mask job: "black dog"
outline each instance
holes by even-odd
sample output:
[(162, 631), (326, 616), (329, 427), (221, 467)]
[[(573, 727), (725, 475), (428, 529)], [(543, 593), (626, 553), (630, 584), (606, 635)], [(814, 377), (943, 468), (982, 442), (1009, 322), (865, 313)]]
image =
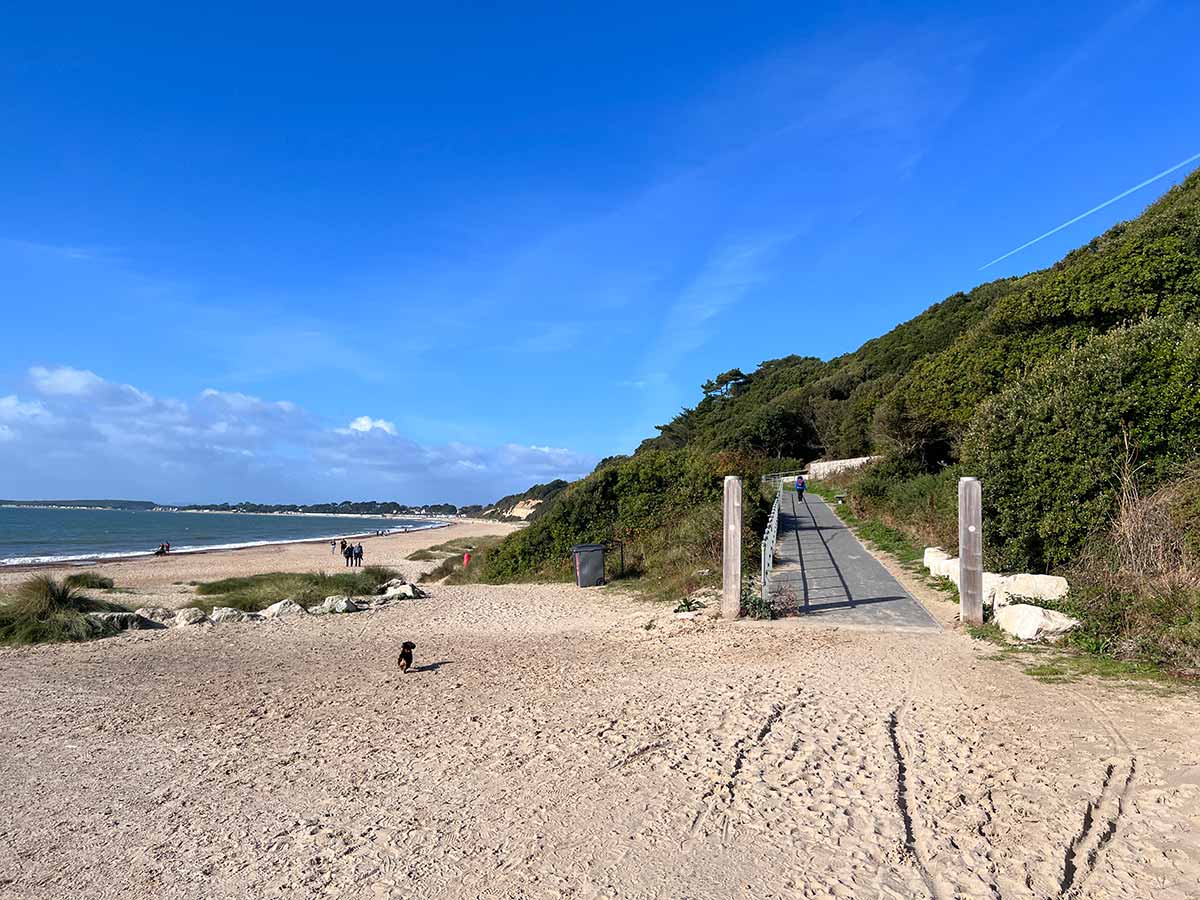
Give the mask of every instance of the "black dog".
[(413, 651), (417, 645), (413, 642), (409, 641), (404, 641), (402, 647), (398, 661), (398, 665), (402, 673), (407, 673), (412, 666), (413, 662)]

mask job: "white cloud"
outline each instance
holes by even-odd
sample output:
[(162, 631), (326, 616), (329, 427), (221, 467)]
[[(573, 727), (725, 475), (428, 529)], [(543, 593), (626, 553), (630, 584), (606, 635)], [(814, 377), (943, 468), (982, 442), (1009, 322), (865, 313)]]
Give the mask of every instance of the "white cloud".
[(348, 430), (361, 433), (366, 433), (374, 430), (378, 430), (394, 437), (397, 433), (394, 423), (383, 419), (376, 419), (364, 415), (354, 419), (348, 424)]
[(44, 405), (38, 401), (23, 402), (15, 395), (8, 395), (0, 398), (0, 422), (49, 421), (52, 417)]
[(481, 446), (468, 443), (420, 444), (405, 436), (391, 419), (364, 415), (352, 419), (346, 427), (333, 427), (293, 402), (268, 400), (244, 393), (207, 388), (188, 401), (156, 396), (78, 368), (36, 368), (28, 373), (42, 398), (24, 401), (15, 394), (0, 397), (0, 496), (60, 496), (90, 493), (178, 502), (236, 500), (310, 502), (351, 497), (393, 499), (403, 502), (487, 502), (537, 482), (581, 476), (593, 467), (595, 458), (548, 444)]
[(48, 395), (60, 395), (79, 396), (87, 394), (105, 384), (104, 380), (91, 371), (64, 367), (47, 368), (38, 366), (30, 369), (29, 374), (37, 392)]
[(295, 412), (299, 408), (294, 404), (288, 401), (280, 401), (268, 402), (254, 396), (238, 392), (225, 392), (210, 388), (206, 388), (201, 393), (201, 398), (222, 404), (232, 410), (239, 412), (249, 412), (267, 410), (276, 410), (287, 413)]

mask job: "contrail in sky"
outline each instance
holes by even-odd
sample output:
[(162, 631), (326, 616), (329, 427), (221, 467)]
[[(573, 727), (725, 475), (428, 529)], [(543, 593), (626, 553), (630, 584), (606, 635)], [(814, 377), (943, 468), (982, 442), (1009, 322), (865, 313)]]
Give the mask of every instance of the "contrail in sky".
[(981, 266), (978, 271), (985, 269), (1027, 248), (1112, 204), (1193, 162), (1200, 159), (1199, 152), (1128, 189), (1041, 235)]

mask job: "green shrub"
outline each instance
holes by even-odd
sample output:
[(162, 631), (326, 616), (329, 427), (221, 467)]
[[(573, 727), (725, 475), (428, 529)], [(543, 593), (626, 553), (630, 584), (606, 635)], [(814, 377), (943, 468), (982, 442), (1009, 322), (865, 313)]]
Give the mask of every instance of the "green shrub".
[(754, 589), (749, 582), (743, 582), (741, 596), (741, 607), (744, 614), (751, 618), (768, 620), (778, 618), (779, 612), (770, 596), (763, 596), (761, 592)]
[(1072, 591), (1058, 607), (1082, 622), (1070, 639), (1083, 649), (1121, 660), (1148, 663), (1193, 675), (1200, 674), (1200, 553), (1190, 529), (1200, 482), (1200, 460), (1187, 467), (1182, 475), (1146, 497), (1139, 493), (1129, 471), (1123, 473), (1116, 514), (1109, 526), (1089, 538), (1085, 549), (1066, 572)]
[(1001, 571), (1043, 571), (1068, 562), (1079, 550), (1088, 536), (1102, 529), (1115, 512), (1118, 477), (1128, 451), (1137, 455), (1138, 480), (1143, 489), (1156, 487), (1177, 471), (1180, 465), (1200, 453), (1200, 324), (1170, 319), (1154, 319), (1092, 340), (1044, 366), (982, 406), (964, 444), (964, 471), (980, 477), (984, 487), (984, 531), (989, 562)]
[(0, 643), (13, 644), (24, 644), (85, 641), (113, 633), (96, 625), (86, 614), (92, 612), (128, 611), (124, 606), (94, 599), (78, 592), (77, 588), (44, 575), (37, 575), (21, 583), (11, 595), (0, 601)]
[(912, 460), (904, 457), (891, 457), (869, 467), (858, 474), (841, 479), (853, 513), (864, 520), (873, 520), (876, 526), (896, 532), (891, 537), (882, 534), (869, 536), (876, 544), (897, 544), (884, 548), (906, 559), (909, 552), (898, 552), (899, 542), (895, 539), (902, 533), (905, 544), (916, 542), (926, 545), (953, 547), (957, 545), (957, 484), (960, 473), (960, 467), (951, 466), (935, 474), (920, 473)]
[(74, 588), (91, 589), (112, 589), (116, 583), (112, 578), (91, 572), (81, 572), (69, 575), (64, 580), (64, 584)]
[(641, 573), (658, 583), (656, 589), (685, 592), (689, 582), (702, 578), (693, 572), (719, 567), (721, 539), (721, 499), (725, 474), (740, 474), (743, 478), (743, 560), (749, 568), (757, 564), (760, 538), (770, 506), (758, 489), (760, 475), (779, 462), (763, 457), (734, 453), (712, 454), (696, 451), (650, 449), (608, 463), (560, 494), (545, 515), (505, 539), (487, 558), (484, 579), (493, 582), (524, 580), (534, 577), (565, 578), (570, 573), (570, 547), (576, 544), (618, 541), (624, 545), (628, 574)]

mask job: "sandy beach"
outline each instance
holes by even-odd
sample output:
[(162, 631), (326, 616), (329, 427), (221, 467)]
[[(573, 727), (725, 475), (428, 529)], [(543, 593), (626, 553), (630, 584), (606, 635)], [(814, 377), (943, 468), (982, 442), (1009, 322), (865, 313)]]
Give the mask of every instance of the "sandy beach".
[[(271, 572), (297, 572), (334, 571), (344, 567), (344, 560), (338, 555), (332, 554), (327, 539), (243, 548), (172, 554), (164, 557), (144, 556), (105, 561), (84, 569), (77, 565), (20, 566), (0, 569), (0, 590), (19, 582), (33, 572), (46, 572), (57, 577), (81, 571), (93, 571), (112, 577), (120, 589), (132, 589), (137, 592), (121, 602), (145, 605), (180, 606), (193, 598), (187, 583)], [(454, 521), (446, 527), (386, 535), (355, 538), (364, 546), (364, 564), (393, 567), (413, 578), (437, 565), (437, 561), (413, 562), (405, 558), (417, 550), (459, 538), (507, 534), (521, 526), (482, 520)]]
[[(1200, 878), (1200, 741), (1196, 693), (1091, 681), (1046, 685), (962, 633), (905, 634), (813, 629), (799, 621), (679, 622), (668, 610), (609, 589), (580, 590), (568, 585), (433, 586), (428, 598), (356, 615), (128, 634), (90, 644), (0, 650), (0, 898), (377, 898), (1084, 897), (1194, 898)], [(295, 547), (165, 561), (169, 570), (130, 563), (119, 577), (147, 585), (247, 568), (309, 567), (318, 549)], [(381, 539), (376, 552), (395, 563), (420, 535)], [(403, 677), (394, 668), (398, 644), (417, 642), (416, 671)], [(956, 609), (925, 593), (926, 605), (949, 627)]]

